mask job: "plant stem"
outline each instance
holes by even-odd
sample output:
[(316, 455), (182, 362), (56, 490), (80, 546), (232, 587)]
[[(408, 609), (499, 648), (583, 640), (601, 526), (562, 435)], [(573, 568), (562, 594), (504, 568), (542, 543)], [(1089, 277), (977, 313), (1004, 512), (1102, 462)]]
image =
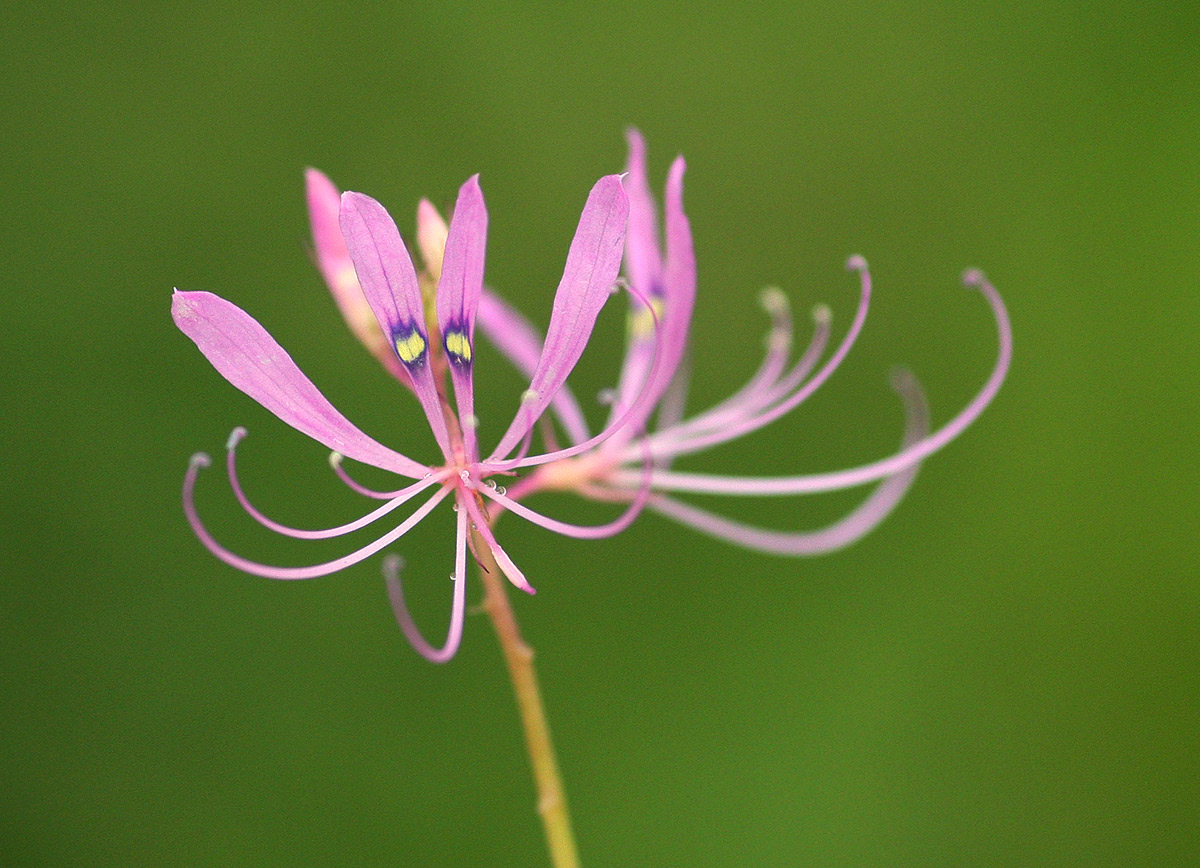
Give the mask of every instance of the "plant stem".
[(537, 809), (542, 820), (552, 864), (556, 868), (579, 868), (579, 861), (567, 805), (535, 669), (533, 664), (534, 652), (523, 640), (508, 600), (506, 582), (487, 545), (473, 529), (473, 549), (479, 557), (480, 574), (485, 588), (484, 608), (491, 619), (504, 654), (516, 697), (537, 789)]

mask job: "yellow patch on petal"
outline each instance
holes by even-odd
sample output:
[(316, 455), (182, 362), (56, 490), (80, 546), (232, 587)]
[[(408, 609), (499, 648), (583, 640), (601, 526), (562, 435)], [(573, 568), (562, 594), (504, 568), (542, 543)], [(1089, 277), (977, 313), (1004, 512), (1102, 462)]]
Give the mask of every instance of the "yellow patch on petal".
[(422, 335), (415, 329), (406, 336), (397, 336), (395, 343), (397, 353), (403, 363), (412, 364), (420, 360), (426, 350), (426, 342)]
[(460, 362), (469, 363), (472, 359), (472, 349), (471, 344), (465, 332), (459, 331), (447, 331), (444, 337), (444, 342), (447, 353)]

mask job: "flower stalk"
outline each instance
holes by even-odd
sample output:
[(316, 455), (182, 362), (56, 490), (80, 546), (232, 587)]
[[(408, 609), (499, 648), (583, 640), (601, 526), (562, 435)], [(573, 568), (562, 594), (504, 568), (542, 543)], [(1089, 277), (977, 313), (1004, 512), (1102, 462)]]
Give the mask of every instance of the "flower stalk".
[(473, 529), (472, 548), (482, 556), (478, 560), (479, 572), (485, 589), (484, 608), (491, 620), (504, 656), (516, 698), (537, 791), (537, 810), (542, 821), (553, 868), (578, 868), (579, 862), (569, 811), (534, 664), (534, 651), (523, 639), (510, 604), (502, 575), (485, 541)]

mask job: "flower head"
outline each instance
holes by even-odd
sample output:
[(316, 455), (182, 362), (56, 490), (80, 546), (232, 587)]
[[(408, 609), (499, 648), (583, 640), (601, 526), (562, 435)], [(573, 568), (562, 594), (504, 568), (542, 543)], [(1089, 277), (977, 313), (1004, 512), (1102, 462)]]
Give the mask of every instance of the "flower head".
[[(640, 133), (630, 131), (628, 175), (603, 177), (592, 189), (571, 244), (544, 340), (522, 316), (483, 286), (488, 217), (477, 176), (462, 185), (449, 226), (426, 200), (418, 206), (417, 241), (425, 267), (419, 275), (392, 219), (378, 202), (360, 193), (340, 193), (323, 174), (309, 169), (306, 186), (317, 262), (351, 331), (416, 398), (428, 420), (442, 459), (426, 465), (374, 441), (338, 413), (259, 323), (238, 307), (208, 292), (175, 292), (173, 318), (223, 376), (285, 422), (333, 450), (330, 464), (351, 489), (384, 503), (353, 522), (322, 530), (300, 530), (273, 521), (250, 503), (237, 478), (235, 454), (245, 430), (238, 427), (227, 441), (227, 471), (235, 496), (252, 517), (273, 531), (300, 539), (337, 537), (376, 523), (419, 495), (429, 495), (415, 511), (372, 542), (338, 559), (309, 567), (278, 567), (249, 561), (218, 544), (198, 517), (193, 498), (197, 475), (210, 459), (194, 455), (184, 482), (184, 511), (202, 543), (221, 560), (247, 572), (279, 580), (322, 576), (357, 563), (391, 545), (448, 497), (457, 507), (453, 603), (448, 636), (439, 648), (425, 641), (405, 608), (397, 558), (384, 561), (390, 596), (401, 627), (418, 652), (438, 663), (454, 656), (463, 628), (467, 550), (483, 545), (512, 583), (532, 594), (533, 588), (496, 540), (490, 524), (504, 509), (566, 536), (595, 539), (619, 533), (647, 507), (698, 529), (749, 547), (784, 554), (811, 555), (845, 546), (881, 522), (909, 489), (921, 461), (953, 439), (984, 410), (1005, 377), (1012, 351), (1008, 317), (999, 296), (979, 272), (967, 272), (966, 283), (979, 288), (995, 314), (1001, 348), (993, 371), (976, 398), (946, 425), (930, 434), (925, 399), (911, 374), (893, 377), (908, 420), (898, 453), (853, 470), (804, 476), (747, 477), (673, 472), (672, 460), (757, 430), (793, 410), (827, 380), (845, 357), (863, 326), (871, 293), (870, 275), (862, 257), (851, 257), (847, 266), (859, 276), (859, 308), (844, 338), (821, 365), (832, 330), (828, 308), (816, 308), (810, 345), (792, 362), (792, 321), (785, 295), (772, 289), (762, 295), (772, 323), (762, 364), (747, 384), (713, 408), (684, 419), (687, 341), (696, 290), (696, 269), (690, 227), (682, 205), (685, 162), (678, 157), (669, 170), (665, 196), (664, 246), (659, 240), (657, 208), (647, 182), (645, 148)], [(797, 533), (753, 528), (682, 502), (668, 492), (761, 495), (804, 494), (871, 484), (878, 486), (853, 513), (828, 528)], [(631, 296), (627, 352), (605, 427), (594, 436), (566, 381), (587, 343), (600, 310), (618, 283)], [(480, 453), (473, 384), (476, 327), (530, 380), (511, 424), (485, 459)], [(549, 518), (520, 502), (539, 490), (572, 490), (586, 497), (626, 504), (621, 516), (601, 526), (581, 526)], [(341, 465), (346, 457), (412, 480), (393, 492), (372, 491), (354, 480)], [(539, 421), (547, 451), (528, 454)], [(523, 472), (507, 491), (494, 480)], [(560, 447), (548, 411), (570, 443)]]

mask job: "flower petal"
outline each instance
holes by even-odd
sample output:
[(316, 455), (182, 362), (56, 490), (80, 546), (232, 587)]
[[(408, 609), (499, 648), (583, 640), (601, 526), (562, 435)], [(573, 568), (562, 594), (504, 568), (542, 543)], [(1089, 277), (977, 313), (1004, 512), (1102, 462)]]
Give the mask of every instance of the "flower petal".
[(428, 346), (429, 338), (425, 323), (424, 308), (416, 272), (395, 224), (383, 206), (370, 197), (360, 193), (348, 192), (342, 195), (340, 224), (364, 294), (390, 344), (412, 379), (415, 392), (425, 412), (438, 443), (447, 459), (451, 458), (449, 435), (435, 384)]
[(473, 397), (473, 346), (476, 312), (483, 289), (488, 217), (482, 193), (476, 174), (461, 187), (448, 232), (436, 295), (436, 312), (446, 357), (448, 362), (468, 460), (478, 460)]
[(422, 478), (429, 468), (376, 442), (347, 421), (302, 373), (291, 358), (258, 322), (235, 305), (211, 293), (176, 291), (172, 298), (172, 315), (179, 328), (192, 339), (220, 374), (283, 421), (333, 450), (361, 462), (413, 478)]
[(308, 168), (305, 175), (307, 200), (317, 264), (349, 329), (382, 365), (407, 387), (412, 388), (411, 379), (393, 352), (363, 294), (339, 225), (340, 193), (327, 176), (315, 169)]
[(619, 271), (629, 205), (618, 175), (610, 175), (599, 180), (589, 195), (568, 254), (563, 276), (556, 293), (544, 348), (522, 406), (491, 457), (503, 458), (516, 446), (544, 411), (557, 391), (562, 387), (586, 346), (599, 312), (608, 298)]

